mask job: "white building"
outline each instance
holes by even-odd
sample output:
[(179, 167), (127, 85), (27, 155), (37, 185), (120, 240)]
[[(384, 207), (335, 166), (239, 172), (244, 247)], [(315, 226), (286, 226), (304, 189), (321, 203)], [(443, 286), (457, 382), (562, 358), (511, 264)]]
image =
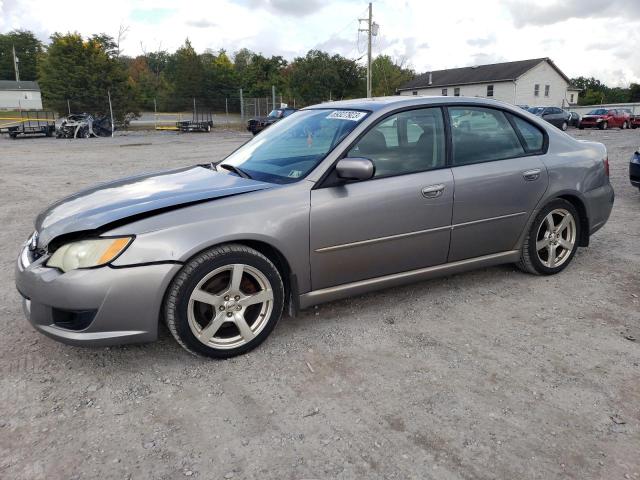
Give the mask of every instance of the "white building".
[(564, 107), (577, 104), (579, 89), (571, 85), (568, 77), (548, 58), (535, 59), (427, 72), (417, 77), (397, 90), (400, 95), (455, 96), (464, 96), (492, 98), (518, 105)]
[(36, 81), (18, 81), (0, 80), (0, 110), (29, 110), (33, 109), (42, 110), (42, 102), (40, 89)]

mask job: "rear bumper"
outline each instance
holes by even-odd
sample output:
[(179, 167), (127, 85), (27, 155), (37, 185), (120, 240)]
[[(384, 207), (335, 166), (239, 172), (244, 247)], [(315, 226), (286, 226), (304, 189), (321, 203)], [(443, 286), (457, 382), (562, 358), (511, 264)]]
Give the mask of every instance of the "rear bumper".
[(603, 226), (608, 220), (612, 210), (615, 198), (615, 193), (610, 183), (585, 193), (585, 199), (587, 210), (589, 217), (589, 234), (592, 235)]
[[(43, 258), (25, 267), (19, 257), (15, 271), (16, 286), (22, 297), (23, 309), (28, 320), (36, 330), (63, 343), (86, 346), (101, 346), (152, 341), (156, 339), (159, 319), (164, 293), (170, 281), (181, 266), (176, 264), (162, 264), (123, 268), (105, 267), (72, 271), (65, 273), (43, 266)], [(82, 320), (66, 329), (69, 319)]]

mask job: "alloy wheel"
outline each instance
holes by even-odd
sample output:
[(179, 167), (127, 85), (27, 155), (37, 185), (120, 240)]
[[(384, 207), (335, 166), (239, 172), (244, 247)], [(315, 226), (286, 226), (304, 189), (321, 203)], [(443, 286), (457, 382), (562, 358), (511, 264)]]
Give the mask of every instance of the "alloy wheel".
[(560, 208), (552, 211), (546, 216), (539, 226), (536, 238), (536, 253), (541, 263), (548, 268), (556, 268), (564, 264), (570, 257), (576, 243), (577, 231), (575, 220), (573, 216), (568, 210)]
[(230, 264), (213, 270), (200, 281), (190, 295), (187, 314), (191, 331), (198, 340), (207, 346), (219, 349), (232, 349), (242, 346), (254, 339), (266, 326), (273, 310), (274, 298), (272, 286), (266, 276), (256, 268), (245, 264)]

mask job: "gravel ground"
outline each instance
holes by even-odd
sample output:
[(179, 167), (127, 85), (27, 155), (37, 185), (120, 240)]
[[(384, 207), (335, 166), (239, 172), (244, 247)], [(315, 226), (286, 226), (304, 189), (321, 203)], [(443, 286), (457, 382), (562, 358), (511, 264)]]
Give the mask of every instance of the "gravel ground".
[(35, 332), (24, 319), (13, 281), (14, 261), (22, 241), (31, 233), (34, 216), (47, 204), (90, 184), (134, 173), (213, 160), (245, 141), (247, 135), (217, 131), (211, 134), (137, 133), (108, 140), (0, 139), (0, 329), (0, 479), (65, 478), (173, 479), (185, 477), (212, 479), (351, 479), (355, 478), (476, 479), (640, 479), (640, 220), (640, 193), (628, 184), (627, 160), (640, 143), (640, 131), (575, 131), (573, 135), (606, 143), (617, 200), (610, 221), (562, 274), (547, 278), (525, 275), (511, 266), (485, 269), (323, 305), (293, 319), (285, 318), (262, 346), (246, 356), (225, 361), (208, 361), (183, 352), (164, 327), (157, 343), (104, 349), (84, 349), (62, 345)]

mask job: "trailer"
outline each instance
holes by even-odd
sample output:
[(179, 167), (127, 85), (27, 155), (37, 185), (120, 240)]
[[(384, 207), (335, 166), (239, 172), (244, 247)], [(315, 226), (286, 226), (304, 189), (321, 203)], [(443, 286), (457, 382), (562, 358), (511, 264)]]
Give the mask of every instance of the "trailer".
[(24, 110), (20, 112), (20, 117), (8, 117), (0, 119), (0, 133), (8, 134), (10, 138), (15, 139), (20, 135), (43, 135), (49, 137), (53, 136), (56, 130), (55, 121), (55, 113), (50, 111), (30, 110)]
[(213, 116), (211, 112), (199, 112), (195, 109), (190, 120), (184, 120), (176, 122), (176, 129), (181, 132), (210, 132), (213, 125)]

